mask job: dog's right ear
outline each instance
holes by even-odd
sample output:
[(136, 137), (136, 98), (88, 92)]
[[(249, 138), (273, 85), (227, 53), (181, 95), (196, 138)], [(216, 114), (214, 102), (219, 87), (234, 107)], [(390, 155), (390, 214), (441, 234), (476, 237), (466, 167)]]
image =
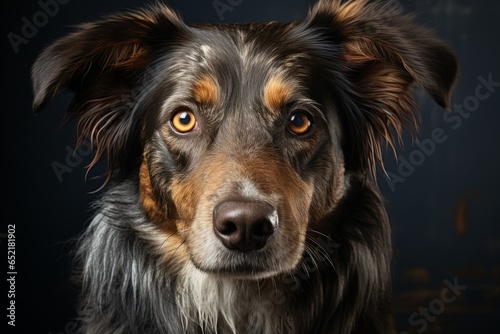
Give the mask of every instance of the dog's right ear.
[(137, 121), (132, 114), (132, 95), (134, 88), (145, 74), (147, 65), (154, 61), (156, 55), (173, 43), (181, 36), (188, 33), (188, 28), (171, 9), (159, 3), (145, 10), (110, 16), (99, 21), (78, 26), (75, 32), (58, 40), (44, 50), (37, 59), (32, 69), (32, 78), (34, 93), (33, 111), (38, 112), (53, 99), (56, 94), (64, 89), (70, 89), (75, 95), (68, 111), (68, 119), (79, 118), (78, 127), (78, 142), (89, 139), (95, 150), (95, 155), (89, 169), (100, 159), (106, 157), (108, 165), (107, 173), (109, 178), (115, 169), (124, 172), (123, 168), (129, 164), (131, 146), (137, 138)]

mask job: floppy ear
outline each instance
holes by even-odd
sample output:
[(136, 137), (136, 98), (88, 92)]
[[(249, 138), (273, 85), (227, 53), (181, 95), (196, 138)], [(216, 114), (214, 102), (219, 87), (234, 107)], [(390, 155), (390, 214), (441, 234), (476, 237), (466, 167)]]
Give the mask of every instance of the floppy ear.
[(456, 80), (458, 69), (457, 60), (448, 47), (427, 30), (412, 23), (412, 17), (403, 14), (392, 1), (342, 0), (320, 0), (311, 11), (308, 18), (301, 25), (307, 29), (312, 29), (320, 36), (322, 45), (333, 51), (327, 62), (337, 62), (336, 67), (343, 75), (345, 86), (340, 89), (346, 91), (349, 96), (345, 97), (344, 106), (348, 110), (339, 110), (347, 128), (344, 132), (345, 152), (352, 154), (348, 158), (352, 169), (362, 172), (368, 171), (374, 178), (377, 161), (383, 168), (382, 157), (382, 139), (395, 150), (395, 142), (400, 140), (403, 129), (416, 129), (415, 103), (411, 92), (414, 87), (421, 87), (441, 106), (447, 108), (449, 104), (450, 94)]
[(127, 160), (131, 158), (131, 152), (137, 150), (138, 127), (136, 123), (138, 118), (133, 111), (133, 99), (134, 89), (144, 75), (147, 67), (155, 58), (157, 51), (166, 47), (182, 33), (186, 31), (186, 27), (181, 21), (168, 7), (158, 4), (145, 10), (111, 16), (96, 22), (80, 25), (75, 32), (55, 42), (43, 51), (36, 61), (32, 69), (32, 79), (34, 91), (33, 110), (38, 113), (59, 91), (68, 88), (76, 93), (69, 107), (67, 119), (78, 118), (79, 143), (88, 137), (95, 149), (95, 156), (89, 167), (94, 166), (100, 158), (106, 157), (108, 165), (108, 179), (116, 168), (122, 172), (129, 164)]

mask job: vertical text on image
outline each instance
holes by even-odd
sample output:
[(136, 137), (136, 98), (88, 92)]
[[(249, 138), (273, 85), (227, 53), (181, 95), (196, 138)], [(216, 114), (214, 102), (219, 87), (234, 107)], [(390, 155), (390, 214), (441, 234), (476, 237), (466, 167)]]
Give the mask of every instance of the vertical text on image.
[(7, 266), (8, 270), (7, 275), (7, 282), (8, 290), (7, 295), (8, 299), (7, 316), (7, 322), (9, 326), (15, 327), (16, 319), (16, 278), (17, 274), (16, 267), (16, 240), (15, 236), (16, 228), (15, 224), (8, 224), (7, 245)]

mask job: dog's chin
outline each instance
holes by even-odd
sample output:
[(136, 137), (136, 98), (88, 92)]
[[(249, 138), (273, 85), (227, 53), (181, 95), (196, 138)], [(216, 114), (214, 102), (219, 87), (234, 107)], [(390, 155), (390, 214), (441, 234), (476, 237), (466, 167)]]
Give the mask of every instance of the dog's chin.
[(219, 278), (225, 278), (238, 280), (245, 281), (252, 281), (264, 279), (273, 277), (278, 276), (281, 272), (277, 270), (258, 270), (260, 271), (249, 269), (244, 269), (240, 270), (230, 269), (222, 268), (224, 269), (213, 269), (207, 270), (203, 268), (197, 268), (200, 270), (208, 274), (215, 276)]
[(261, 264), (255, 264), (250, 262), (234, 264), (221, 264), (205, 265), (201, 264), (196, 261), (192, 261), (193, 265), (199, 270), (213, 276), (220, 278), (224, 278), (240, 280), (257, 280), (271, 278), (292, 270), (293, 269), (287, 270), (284, 268), (275, 268)]
[(217, 271), (214, 271), (209, 274), (214, 275), (220, 278), (226, 278), (240, 280), (259, 280), (274, 277), (280, 274), (280, 272), (275, 270), (259, 271), (238, 271), (221, 270)]

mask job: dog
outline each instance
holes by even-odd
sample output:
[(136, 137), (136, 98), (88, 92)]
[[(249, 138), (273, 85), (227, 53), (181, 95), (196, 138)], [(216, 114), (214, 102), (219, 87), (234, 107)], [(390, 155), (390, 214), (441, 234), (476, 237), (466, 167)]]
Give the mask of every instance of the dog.
[(284, 23), (202, 24), (187, 26), (171, 8), (162, 4), (110, 16), (77, 27), (75, 31), (49, 45), (33, 64), (34, 112), (40, 112), (61, 90), (68, 89), (75, 94), (68, 108), (68, 118), (78, 122), (78, 142), (89, 141), (96, 152), (90, 168), (103, 159), (107, 163), (106, 179), (95, 207), (96, 213), (77, 246), (77, 275), (82, 286), (79, 313), (84, 334), (125, 333), (394, 333), (391, 312), (391, 229), (376, 178), (377, 168), (383, 170), (382, 154), (385, 146), (395, 149), (404, 131), (415, 132), (419, 123), (413, 93), (415, 87), (424, 90), (441, 106), (447, 109), (459, 67), (452, 51), (429, 31), (415, 24), (412, 17), (387, 2), (359, 0), (318, 0), (303, 21)]

